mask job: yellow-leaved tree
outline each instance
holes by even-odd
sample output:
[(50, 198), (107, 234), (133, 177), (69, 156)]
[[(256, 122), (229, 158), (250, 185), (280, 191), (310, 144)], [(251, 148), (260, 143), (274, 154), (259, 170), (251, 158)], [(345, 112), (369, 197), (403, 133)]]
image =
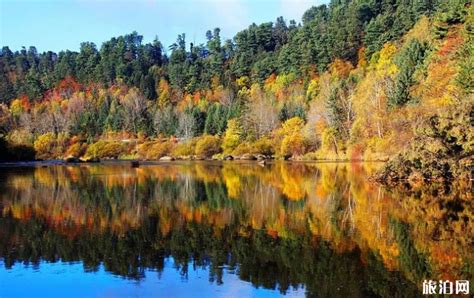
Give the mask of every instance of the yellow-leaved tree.
[(58, 157), (56, 156), (52, 156), (53, 149), (55, 148), (56, 144), (56, 137), (54, 133), (50, 132), (39, 136), (34, 143), (34, 148), (36, 152), (36, 157), (40, 159), (48, 159)]
[(275, 146), (278, 148), (278, 155), (282, 157), (287, 158), (293, 156), (299, 156), (305, 153), (306, 150), (305, 139), (302, 131), (304, 126), (304, 122), (301, 118), (297, 117), (293, 117), (284, 122), (281, 128), (277, 132), (278, 137), (277, 142), (279, 141), (279, 146)]
[(227, 128), (224, 134), (222, 145), (223, 153), (227, 154), (231, 153), (239, 144), (241, 140), (243, 132), (242, 128), (238, 120), (239, 119), (230, 119), (227, 124)]

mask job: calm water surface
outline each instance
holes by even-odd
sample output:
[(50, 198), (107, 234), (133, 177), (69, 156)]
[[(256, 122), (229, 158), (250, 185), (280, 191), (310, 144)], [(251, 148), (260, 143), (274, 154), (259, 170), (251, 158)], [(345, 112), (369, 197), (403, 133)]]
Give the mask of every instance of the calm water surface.
[(276, 296), (357, 297), (420, 297), (423, 279), (471, 279), (471, 294), (474, 268), (473, 186), (457, 182), (447, 185), (421, 185), (387, 190), (366, 180), (381, 164), (310, 164), (277, 162), (262, 167), (254, 163), (223, 162), (186, 162), (146, 165), (132, 169), (127, 162), (92, 165), (57, 165), (26, 167), (0, 167), (0, 297), (124, 297), (137, 296), (212, 297)]

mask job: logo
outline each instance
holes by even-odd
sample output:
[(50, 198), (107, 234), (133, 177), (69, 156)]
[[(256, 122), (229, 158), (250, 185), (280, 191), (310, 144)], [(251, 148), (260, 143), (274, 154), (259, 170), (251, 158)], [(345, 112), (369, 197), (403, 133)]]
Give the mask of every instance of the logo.
[(454, 294), (469, 295), (469, 280), (457, 280), (453, 283), (452, 281), (446, 280), (432, 281), (434, 280), (423, 280), (423, 295), (433, 295), (437, 294), (446, 295)]

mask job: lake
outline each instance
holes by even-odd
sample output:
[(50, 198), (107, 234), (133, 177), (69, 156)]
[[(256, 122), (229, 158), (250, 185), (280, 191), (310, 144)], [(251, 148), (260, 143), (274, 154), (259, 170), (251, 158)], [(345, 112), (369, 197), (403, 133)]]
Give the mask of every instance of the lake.
[(0, 166), (0, 297), (38, 296), (55, 297), (121, 297), (139, 296), (212, 297), (275, 296), (360, 297), (374, 296), (393, 297), (421, 297), (423, 280), (472, 280), (474, 269), (474, 225), (472, 184), (456, 182), (447, 185), (407, 185), (388, 189), (369, 181), (368, 177), (381, 167), (381, 163), (318, 163), (274, 162), (263, 166), (253, 162), (204, 162), (149, 163), (133, 169), (127, 162), (113, 162), (100, 164), (12, 166)]

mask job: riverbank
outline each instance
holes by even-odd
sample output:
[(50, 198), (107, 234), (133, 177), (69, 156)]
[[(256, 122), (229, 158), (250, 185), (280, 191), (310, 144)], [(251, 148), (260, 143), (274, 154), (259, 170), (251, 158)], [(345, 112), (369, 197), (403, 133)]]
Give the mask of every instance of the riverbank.
[(383, 160), (371, 160), (329, 159), (315, 159), (291, 158), (287, 159), (277, 158), (270, 156), (215, 156), (212, 158), (204, 158), (196, 156), (188, 156), (175, 158), (167, 156), (157, 159), (77, 159), (62, 159), (40, 160), (18, 161), (6, 161), (0, 162), (0, 168), (5, 167), (38, 167), (61, 166), (92, 165), (128, 165), (133, 168), (138, 168), (141, 166), (197, 163), (218, 165), (224, 163), (248, 165), (251, 164), (262, 166), (270, 165), (279, 163), (298, 164), (332, 164), (336, 163), (345, 164), (380, 164), (379, 169), (372, 175), (366, 178), (374, 183), (386, 186), (391, 188), (395, 187), (410, 188), (424, 184), (432, 185), (433, 184), (458, 182), (463, 181), (468, 183), (472, 183), (473, 179), (472, 165), (463, 169), (458, 169), (453, 176), (452, 173), (440, 175), (430, 175), (414, 168), (410, 162), (404, 161), (402, 156), (398, 156), (389, 161)]
[(263, 164), (261, 160), (237, 159), (232, 160), (214, 159), (184, 159), (162, 160), (150, 160), (128, 159), (106, 159), (93, 162), (78, 160), (80, 161), (75, 162), (63, 160), (46, 160), (18, 161), (0, 162), (0, 167), (43, 166), (72, 165), (96, 165), (119, 164), (128, 164), (136, 166), (146, 165), (169, 164), (175, 164), (195, 162), (207, 164), (229, 163), (242, 164), (248, 164), (263, 165), (279, 163), (310, 164), (319, 163), (317, 164), (336, 163), (344, 164), (351, 163), (357, 164), (368, 163), (386, 163), (382, 161), (341, 160), (293, 160), (271, 159), (265, 159)]
[(437, 181), (462, 180), (474, 180), (474, 136), (472, 125), (474, 122), (474, 104), (466, 105), (466, 109), (453, 108), (432, 116), (417, 128), (417, 133), (407, 149), (390, 160), (376, 178), (379, 182), (386, 183), (395, 184), (401, 181)]

